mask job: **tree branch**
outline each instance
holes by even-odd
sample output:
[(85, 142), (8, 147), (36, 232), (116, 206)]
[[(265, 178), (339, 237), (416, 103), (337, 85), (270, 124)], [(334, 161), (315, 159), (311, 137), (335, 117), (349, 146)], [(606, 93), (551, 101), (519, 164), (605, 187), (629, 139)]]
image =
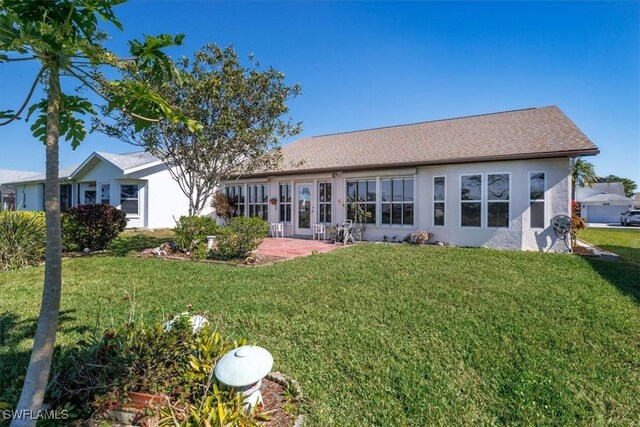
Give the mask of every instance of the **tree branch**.
[(8, 57), (0, 60), (0, 62), (17, 62), (34, 60), (39, 59), (39, 58), (35, 56), (31, 56), (31, 57), (9, 58)]
[[(82, 72), (87, 77), (91, 77), (83, 70), (81, 70), (74, 66), (67, 68), (66, 71), (73, 75), (94, 92), (108, 102), (110, 101), (102, 92), (90, 83), (82, 76), (76, 73), (70, 68), (73, 68)], [(129, 115), (133, 117), (144, 121), (151, 122), (155, 123), (160, 122), (160, 119), (156, 119), (143, 116), (132, 112), (128, 110), (124, 107), (121, 107), (120, 110)]]
[(38, 73), (35, 79), (25, 100), (18, 111), (10, 118), (6, 121), (0, 123), (0, 126), (4, 126), (18, 119), (20, 115), (24, 110), (28, 104), (42, 75), (47, 67), (42, 67)]

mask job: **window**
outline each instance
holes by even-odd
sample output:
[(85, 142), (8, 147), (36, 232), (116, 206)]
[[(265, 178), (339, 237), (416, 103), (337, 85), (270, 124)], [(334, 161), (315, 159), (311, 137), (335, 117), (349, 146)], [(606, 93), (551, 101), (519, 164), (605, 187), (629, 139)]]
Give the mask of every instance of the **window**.
[(101, 194), (100, 203), (103, 204), (110, 204), (110, 184), (101, 184), (100, 189), (100, 196)]
[(268, 220), (268, 190), (266, 184), (247, 185), (248, 199), (248, 216), (261, 218), (264, 220)]
[(244, 193), (244, 185), (231, 185), (229, 186), (225, 186), (225, 194), (230, 200), (233, 206), (232, 208), (231, 217), (236, 217), (244, 215), (245, 200)]
[(60, 187), (60, 210), (63, 211), (70, 209), (72, 206), (72, 184), (61, 184)]
[(279, 184), (279, 222), (291, 222), (292, 202), (292, 187), (290, 183)]
[(461, 178), (461, 227), (482, 227), (482, 175), (463, 175)]
[(318, 185), (318, 223), (331, 223), (332, 219), (332, 208), (331, 204), (332, 200), (332, 182), (320, 182)]
[(545, 206), (544, 202), (545, 192), (545, 173), (541, 172), (533, 172), (529, 174), (529, 184), (530, 216), (530, 228), (544, 228), (545, 222)]
[(12, 190), (5, 190), (4, 192), (0, 192), (1, 200), (2, 205), (0, 206), (0, 210), (7, 210), (14, 211), (16, 208), (15, 204), (16, 200), (16, 193)]
[(80, 204), (90, 204), (92, 205), (97, 203), (97, 190), (95, 184), (90, 184), (84, 183), (80, 185), (81, 191), (81, 199)]
[(502, 174), (487, 174), (487, 226), (492, 228), (501, 227), (509, 227), (509, 205), (510, 196), (509, 192), (510, 188), (510, 177), (508, 173)]
[(434, 226), (444, 226), (445, 224), (445, 177), (434, 177), (433, 182), (433, 222)]
[(347, 181), (347, 218), (356, 222), (372, 223), (376, 223), (376, 180), (358, 180), (356, 181)]
[(381, 223), (388, 225), (414, 225), (414, 178), (394, 178), (392, 179), (381, 179)]
[(125, 212), (128, 215), (139, 215), (139, 184), (120, 184), (120, 198), (121, 210)]

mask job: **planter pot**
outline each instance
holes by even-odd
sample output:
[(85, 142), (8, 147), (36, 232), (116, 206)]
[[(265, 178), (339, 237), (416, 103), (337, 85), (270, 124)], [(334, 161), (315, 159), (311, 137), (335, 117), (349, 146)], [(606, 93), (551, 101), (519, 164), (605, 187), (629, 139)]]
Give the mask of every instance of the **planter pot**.
[(120, 406), (106, 410), (98, 423), (94, 422), (93, 425), (102, 425), (103, 422), (114, 426), (121, 425), (133, 425), (149, 427), (154, 427), (158, 426), (159, 420), (158, 412), (160, 407), (167, 403), (164, 395), (153, 395), (145, 393), (135, 392), (128, 392), (124, 403)]
[(146, 407), (157, 408), (163, 405), (166, 401), (164, 396), (158, 395), (153, 395), (145, 393), (135, 392), (127, 392), (127, 402), (126, 406), (138, 409), (143, 409)]

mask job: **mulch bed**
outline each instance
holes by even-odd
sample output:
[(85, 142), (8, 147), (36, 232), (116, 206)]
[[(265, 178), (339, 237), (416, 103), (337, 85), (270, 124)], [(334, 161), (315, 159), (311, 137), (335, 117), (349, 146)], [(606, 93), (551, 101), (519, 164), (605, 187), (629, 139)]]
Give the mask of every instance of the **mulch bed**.
[(587, 248), (582, 246), (577, 246), (577, 245), (572, 249), (573, 254), (581, 256), (592, 257), (597, 257), (597, 256), (594, 252)]
[(268, 415), (269, 420), (261, 425), (271, 427), (290, 427), (295, 423), (296, 415), (286, 410), (292, 405), (286, 401), (284, 394), (285, 390), (285, 386), (266, 377), (262, 382), (261, 390), (264, 404), (263, 414)]
[[(140, 252), (137, 256), (140, 258), (154, 258), (183, 261), (195, 261), (186, 253), (177, 249), (172, 243), (164, 243), (159, 247), (146, 249)], [(222, 264), (245, 266), (261, 266), (273, 264), (273, 263), (286, 260), (285, 258), (273, 256), (254, 254), (243, 260), (231, 260), (227, 261), (219, 260), (198, 260), (198, 262)]]

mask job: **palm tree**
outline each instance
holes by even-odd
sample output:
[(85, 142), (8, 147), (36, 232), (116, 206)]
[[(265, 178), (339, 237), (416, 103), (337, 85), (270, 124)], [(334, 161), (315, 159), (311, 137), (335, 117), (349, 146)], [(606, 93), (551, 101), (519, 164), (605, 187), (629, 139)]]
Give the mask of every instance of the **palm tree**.
[(575, 200), (576, 186), (585, 187), (585, 186), (590, 187), (593, 183), (597, 182), (597, 177), (594, 165), (591, 163), (579, 158), (574, 161), (571, 172), (572, 176), (572, 199)]

